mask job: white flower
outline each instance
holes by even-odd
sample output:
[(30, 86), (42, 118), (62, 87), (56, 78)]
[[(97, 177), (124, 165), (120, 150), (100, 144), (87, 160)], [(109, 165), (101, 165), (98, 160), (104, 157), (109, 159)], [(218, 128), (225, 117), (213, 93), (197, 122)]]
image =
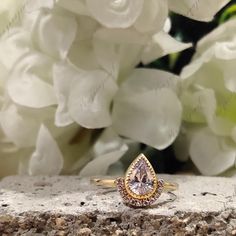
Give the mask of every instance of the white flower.
[(110, 75), (104, 71), (100, 70), (88, 71), (81, 70), (65, 63), (61, 64), (56, 64), (54, 68), (54, 74), (53, 74), (57, 96), (60, 101), (56, 115), (56, 121), (58, 126), (63, 126), (74, 121), (86, 128), (101, 128), (110, 126), (112, 122), (111, 119), (109, 110), (112, 99), (118, 89), (117, 85)]
[[(29, 19), (25, 18), (25, 24), (18, 28), (14, 28), (5, 33), (0, 42), (0, 51), (6, 55), (1, 54), (0, 58), (1, 64), (1, 108), (0, 123), (3, 133), (0, 141), (1, 145), (1, 158), (7, 156), (11, 156), (15, 163), (12, 171), (21, 173), (36, 174), (58, 174), (62, 171), (63, 165), (62, 155), (72, 160), (78, 155), (76, 151), (90, 148), (89, 141), (80, 143), (79, 145), (69, 143), (76, 134), (79, 128), (78, 125), (72, 125), (67, 128), (58, 128), (54, 125), (55, 107), (57, 100), (53, 85), (53, 65), (59, 60), (63, 60), (67, 53), (74, 39), (77, 26), (74, 19), (66, 13), (62, 16), (63, 13), (56, 14), (49, 9), (42, 8), (38, 12), (29, 13), (26, 17), (30, 18), (31, 25), (27, 24)], [(71, 168), (65, 160), (64, 169), (67, 163), (68, 168)], [(66, 134), (66, 138), (60, 138)], [(59, 148), (58, 143), (60, 143), (61, 151)], [(31, 30), (28, 30), (29, 25)], [(70, 153), (66, 150), (71, 150)]]
[(186, 123), (185, 133), (189, 139), (189, 153), (193, 161), (200, 171), (202, 173), (206, 175), (216, 175), (225, 171), (231, 167), (235, 166), (236, 150), (236, 141), (235, 137), (236, 117), (235, 109), (236, 103), (236, 82), (235, 73), (236, 51), (236, 45), (235, 20), (231, 20), (221, 26), (205, 37), (198, 43), (197, 52), (191, 64), (185, 67), (181, 75), (183, 80), (181, 98), (184, 109), (183, 118)]
[(105, 131), (94, 146), (90, 155), (97, 157), (94, 159), (85, 166), (80, 173), (80, 176), (89, 176), (94, 175), (92, 176), (101, 175), (106, 175), (108, 170), (110, 166), (118, 161), (119, 161), (120, 157), (128, 150), (128, 147), (124, 140), (123, 140), (110, 128), (109, 128), (105, 130)]
[[(70, 51), (73, 53), (69, 55), (73, 63), (81, 67), (86, 63), (85, 69), (97, 67), (97, 63), (110, 73), (115, 72), (109, 70), (114, 69), (116, 74), (118, 69), (120, 74), (126, 73), (136, 66), (140, 61), (146, 64), (162, 56), (175, 52), (183, 50), (191, 46), (191, 44), (180, 43), (174, 39), (164, 31), (166, 21), (168, 17), (168, 3), (164, 0), (151, 0), (147, 1), (139, 0), (103, 0), (99, 1), (93, 0), (79, 1), (71, 0), (57, 0), (58, 5), (75, 13), (79, 16), (79, 20), (83, 24), (85, 21), (90, 23), (83, 26), (83, 32), (78, 31), (78, 38)], [(89, 58), (90, 63), (89, 67), (86, 62)], [(78, 55), (74, 55), (75, 50), (79, 52)], [(85, 37), (81, 38), (81, 32)], [(129, 50), (129, 55), (126, 54), (127, 50)], [(91, 35), (91, 29), (94, 30)], [(119, 68), (116, 67), (118, 63)]]
[[(128, 149), (126, 141), (117, 135), (123, 135), (131, 139), (162, 149), (172, 144), (179, 131), (182, 108), (177, 96), (179, 91), (177, 84), (178, 77), (165, 72), (145, 69), (133, 69), (140, 63), (148, 63), (162, 56), (188, 48), (191, 44), (182, 43), (177, 41), (168, 34), (168, 30), (165, 24), (168, 16), (168, 8), (170, 3), (164, 0), (100, 0), (39, 0), (17, 1), (14, 10), (4, 6), (13, 6), (13, 0), (8, 2), (4, 0), (0, 4), (0, 19), (4, 19), (0, 27), (12, 26), (4, 32), (0, 40), (0, 158), (1, 164), (9, 155), (12, 161), (7, 160), (4, 169), (12, 168), (11, 173), (32, 174), (43, 174), (76, 173), (85, 165), (81, 175), (88, 175), (95, 165), (98, 173), (105, 174), (109, 169)], [(104, 132), (94, 145), (93, 137), (96, 132), (95, 128), (106, 128)], [(210, 18), (224, 3), (220, 2), (210, 14)], [(13, 24), (11, 19), (16, 19)]]
[(102, 24), (107, 27), (112, 28), (125, 28), (129, 27), (134, 24), (134, 23), (137, 19), (141, 13), (144, 4), (144, 0), (102, 0), (98, 1), (94, 0), (86, 0), (86, 2), (88, 9), (92, 16)]
[(0, 5), (0, 34), (2, 34), (10, 27), (16, 23), (17, 22), (14, 22), (17, 17), (21, 17), (19, 15), (23, 8), (25, 0), (1, 0)]
[[(43, 124), (40, 128), (36, 144), (36, 149), (32, 155), (32, 156), (29, 163), (29, 174), (34, 175), (48, 175), (59, 174), (61, 171), (63, 167), (63, 158), (62, 154), (57, 145), (57, 144), (46, 127)], [(46, 169), (45, 166), (49, 166)]]
[(127, 81), (123, 83), (119, 92), (118, 92), (114, 101), (113, 116), (113, 125), (115, 130), (122, 135), (154, 147), (158, 149), (163, 149), (169, 146), (174, 141), (178, 134), (181, 121), (182, 107), (177, 96), (177, 76), (162, 71), (147, 69), (136, 69), (129, 77)]
[(202, 21), (211, 21), (216, 13), (223, 7), (228, 3), (231, 1), (229, 0), (184, 0), (180, 1), (172, 0), (168, 0), (168, 3), (171, 10), (179, 14), (181, 14), (187, 17)]

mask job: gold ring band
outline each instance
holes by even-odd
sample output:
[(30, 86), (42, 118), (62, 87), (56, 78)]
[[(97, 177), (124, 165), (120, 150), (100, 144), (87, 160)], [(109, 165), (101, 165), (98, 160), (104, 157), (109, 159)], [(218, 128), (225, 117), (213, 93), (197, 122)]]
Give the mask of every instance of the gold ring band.
[[(92, 177), (91, 182), (97, 185), (98, 186), (102, 186), (108, 188), (113, 188), (117, 187), (116, 179), (103, 179), (97, 178), (93, 178)], [(164, 181), (163, 190), (163, 191), (168, 192), (176, 191), (178, 188), (178, 184), (176, 183), (172, 183)]]

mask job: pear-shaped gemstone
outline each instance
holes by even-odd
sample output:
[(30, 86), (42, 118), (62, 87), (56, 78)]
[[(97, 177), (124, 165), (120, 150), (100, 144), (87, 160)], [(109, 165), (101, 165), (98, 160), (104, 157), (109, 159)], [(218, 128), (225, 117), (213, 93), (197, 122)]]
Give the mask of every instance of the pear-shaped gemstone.
[(134, 194), (139, 195), (146, 195), (152, 192), (153, 192), (154, 188), (155, 188), (156, 178), (155, 173), (151, 165), (148, 161), (144, 155), (142, 155), (136, 159), (131, 165), (132, 167), (129, 173), (128, 174), (128, 186), (131, 192), (132, 191)]

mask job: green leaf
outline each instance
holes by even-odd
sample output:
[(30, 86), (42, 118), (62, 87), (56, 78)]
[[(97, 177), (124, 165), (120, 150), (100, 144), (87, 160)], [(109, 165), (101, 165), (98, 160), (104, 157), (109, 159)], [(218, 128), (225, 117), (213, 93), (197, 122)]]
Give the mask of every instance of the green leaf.
[(231, 5), (230, 7), (226, 8), (226, 9), (221, 15), (219, 19), (219, 24), (221, 24), (236, 16), (236, 4)]

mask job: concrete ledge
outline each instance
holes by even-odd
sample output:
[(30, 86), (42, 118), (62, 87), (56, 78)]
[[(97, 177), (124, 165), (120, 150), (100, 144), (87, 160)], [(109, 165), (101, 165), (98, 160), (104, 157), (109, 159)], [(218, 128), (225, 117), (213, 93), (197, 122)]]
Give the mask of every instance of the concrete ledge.
[(62, 176), (56, 177), (23, 177), (15, 176), (3, 179), (0, 183), (0, 235), (147, 235), (221, 235), (236, 235), (236, 184), (235, 179), (206, 177), (159, 175), (166, 180), (175, 182), (179, 184), (179, 190), (175, 192), (178, 197), (175, 201), (171, 202), (168, 194), (163, 194), (158, 200), (157, 205), (151, 208), (143, 209), (132, 209), (123, 205), (119, 195), (116, 191), (112, 191), (91, 185), (88, 179), (81, 179), (75, 176), (66, 177)]

